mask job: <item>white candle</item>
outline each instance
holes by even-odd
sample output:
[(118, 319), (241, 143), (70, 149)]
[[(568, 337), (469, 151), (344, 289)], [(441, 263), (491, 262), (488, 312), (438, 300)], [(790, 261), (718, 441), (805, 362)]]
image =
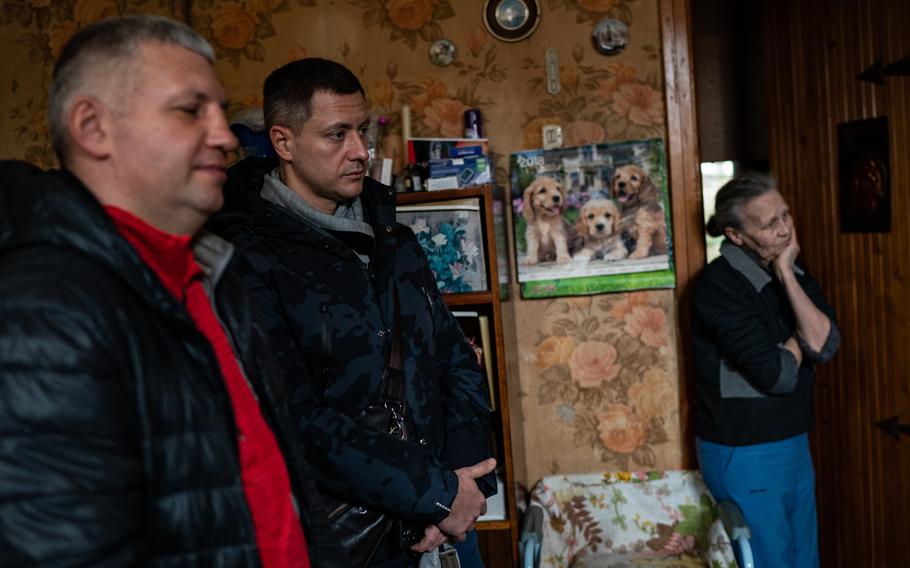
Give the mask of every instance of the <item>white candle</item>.
[(401, 109), (402, 135), (402, 146), (403, 150), (401, 162), (403, 169), (409, 160), (408, 141), (411, 136), (411, 110), (409, 104), (404, 104)]
[(402, 132), (402, 137), (405, 144), (407, 143), (407, 141), (411, 136), (411, 110), (409, 105), (404, 104), (401, 110)]

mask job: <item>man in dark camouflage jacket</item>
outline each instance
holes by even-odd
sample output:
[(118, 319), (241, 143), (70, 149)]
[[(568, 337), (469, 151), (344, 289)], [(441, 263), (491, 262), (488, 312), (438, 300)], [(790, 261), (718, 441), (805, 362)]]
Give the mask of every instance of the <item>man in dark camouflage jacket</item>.
[[(426, 524), (425, 536), (413, 551), (431, 550), (445, 540), (462, 541), (485, 508), (485, 497), (496, 492), (488, 429), (488, 393), (475, 355), (440, 294), (424, 253), (411, 230), (395, 221), (394, 191), (365, 176), (367, 157), (365, 137), (369, 119), (362, 86), (345, 66), (320, 59), (303, 59), (272, 72), (264, 86), (264, 117), (279, 160), (247, 159), (231, 168), (226, 189), (227, 206), (209, 226), (236, 245), (234, 268), (244, 277), (260, 315), (268, 322), (270, 338), (292, 393), (292, 414), (323, 489), (347, 500)], [(352, 417), (378, 398), (383, 370), (388, 362), (393, 335), (396, 287), (399, 298), (409, 440), (360, 429)], [(415, 557), (394, 547), (383, 547), (374, 559), (377, 566), (411, 566)]]

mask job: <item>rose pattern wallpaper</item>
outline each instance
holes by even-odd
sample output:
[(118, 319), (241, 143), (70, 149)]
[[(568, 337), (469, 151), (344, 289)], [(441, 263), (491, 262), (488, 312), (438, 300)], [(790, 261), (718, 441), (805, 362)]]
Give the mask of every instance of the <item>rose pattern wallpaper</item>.
[(527, 440), (535, 440), (526, 452), (538, 454), (528, 465), (530, 479), (561, 473), (584, 471), (617, 471), (664, 468), (681, 459), (679, 400), (681, 386), (677, 377), (674, 328), (671, 320), (673, 296), (666, 291), (640, 291), (631, 293), (557, 299), (544, 303), (535, 326), (518, 325), (518, 343), (521, 347), (521, 399), (526, 419), (523, 426)]
[[(461, 136), (464, 109), (480, 108), (499, 180), (507, 184), (507, 156), (516, 150), (540, 148), (542, 125), (562, 125), (565, 146), (665, 136), (664, 97), (657, 0), (540, 0), (541, 22), (532, 36), (515, 44), (497, 41), (482, 25), (482, 0), (0, 0), (0, 39), (6, 62), (0, 74), (0, 159), (25, 159), (45, 167), (57, 166), (48, 137), (44, 108), (53, 61), (68, 38), (80, 27), (110, 15), (142, 12), (166, 15), (186, 21), (211, 42), (217, 55), (216, 69), (229, 97), (229, 116), (261, 104), (261, 84), (271, 69), (300, 57), (321, 56), (344, 62), (362, 79), (372, 111), (388, 118), (380, 150), (400, 168), (401, 138), (400, 108), (406, 103), (412, 108), (412, 131), (415, 136)], [(529, 485), (544, 475), (559, 472), (679, 467), (682, 453), (678, 412), (679, 383), (674, 328), (676, 317), (672, 290), (524, 302), (512, 294), (514, 321), (505, 323), (519, 352), (510, 354), (509, 383), (521, 408), (512, 435), (522, 437), (526, 455), (516, 455), (516, 474)], [(630, 28), (630, 42), (623, 53), (608, 57), (595, 52), (591, 40), (592, 27), (604, 17), (618, 18)], [(427, 57), (430, 42), (446, 37), (458, 48), (455, 63), (437, 68)], [(544, 52), (551, 47), (558, 51), (560, 92), (552, 97), (545, 88)]]

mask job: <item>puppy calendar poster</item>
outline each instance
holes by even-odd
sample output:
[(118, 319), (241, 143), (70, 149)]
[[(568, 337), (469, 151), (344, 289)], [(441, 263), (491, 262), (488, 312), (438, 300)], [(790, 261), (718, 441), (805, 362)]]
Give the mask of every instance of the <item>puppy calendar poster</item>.
[(669, 203), (666, 180), (664, 147), (661, 139), (644, 140), (520, 152), (510, 155), (510, 177), (519, 284), (523, 298), (534, 298), (591, 294), (649, 288), (665, 288), (675, 286)]

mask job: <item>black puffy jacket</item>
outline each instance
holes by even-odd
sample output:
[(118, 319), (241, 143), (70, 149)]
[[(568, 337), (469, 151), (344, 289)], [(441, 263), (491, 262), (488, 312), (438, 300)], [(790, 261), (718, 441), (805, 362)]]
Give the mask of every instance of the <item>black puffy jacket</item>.
[[(122, 566), (141, 564), (164, 566), (258, 566), (259, 560), (253, 528), (242, 486), (232, 406), (212, 348), (185, 311), (121, 236), (98, 202), (73, 175), (63, 172), (44, 173), (24, 163), (0, 163), (0, 565)], [(284, 450), (302, 517), (314, 565), (345, 566), (332, 550), (319, 549), (324, 520), (307, 511), (321, 509), (304, 477), (303, 462), (286, 431), (286, 415), (267, 353), (264, 337), (251, 321), (247, 296), (224, 271), (225, 255), (214, 265), (205, 265), (226, 242), (198, 238), (194, 251), (206, 273), (210, 297), (259, 400), (261, 409)]]

